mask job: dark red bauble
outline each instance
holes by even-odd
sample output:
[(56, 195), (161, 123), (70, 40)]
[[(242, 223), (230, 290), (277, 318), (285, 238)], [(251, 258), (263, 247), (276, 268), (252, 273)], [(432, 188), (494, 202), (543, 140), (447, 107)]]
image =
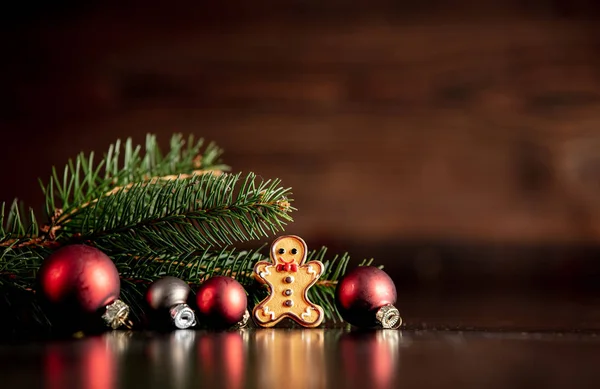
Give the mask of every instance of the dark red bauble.
[(76, 310), (82, 313), (92, 313), (112, 303), (120, 296), (120, 281), (118, 272), (114, 264), (109, 257), (99, 250), (89, 246), (77, 244), (63, 247), (52, 254), (43, 262), (38, 274), (38, 291), (45, 302), (58, 307), (61, 306)]
[(242, 320), (247, 308), (247, 298), (246, 293), (242, 285), (232, 278), (224, 276), (215, 276), (204, 282), (200, 287), (197, 293), (197, 297), (198, 319), (201, 324), (203, 323), (212, 327), (221, 328), (231, 327)]
[(387, 304), (395, 305), (397, 297), (396, 288), (391, 278), (383, 271), (375, 267), (369, 266), (362, 266), (354, 269), (348, 273), (338, 284), (336, 290), (336, 306), (343, 319), (352, 324), (359, 327), (373, 327), (377, 326), (375, 316), (378, 309)]

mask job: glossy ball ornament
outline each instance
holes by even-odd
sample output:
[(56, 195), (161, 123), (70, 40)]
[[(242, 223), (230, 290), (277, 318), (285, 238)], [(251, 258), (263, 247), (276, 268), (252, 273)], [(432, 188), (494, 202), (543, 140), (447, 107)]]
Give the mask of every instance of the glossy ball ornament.
[(43, 299), (48, 303), (56, 306), (67, 305), (74, 309), (87, 313), (92, 313), (112, 303), (119, 298), (120, 290), (120, 281), (118, 272), (113, 262), (106, 254), (95, 248), (85, 245), (77, 244), (63, 247), (52, 254), (44, 260), (38, 274), (38, 291)]
[(215, 328), (227, 328), (246, 321), (248, 317), (247, 306), (247, 298), (246, 293), (242, 285), (233, 278), (224, 276), (216, 276), (209, 279), (202, 284), (198, 290), (196, 298), (198, 311), (198, 320), (203, 323)]
[(131, 325), (128, 320), (129, 308), (124, 302), (118, 299), (120, 292), (120, 281), (118, 272), (112, 260), (98, 249), (84, 245), (79, 244), (62, 247), (45, 259), (40, 268), (38, 275), (38, 295), (43, 303), (50, 308), (48, 313), (58, 327), (75, 328), (81, 325), (92, 327), (100, 323), (100, 317), (105, 324), (115, 329), (123, 325)]
[(155, 310), (166, 309), (178, 304), (182, 304), (186, 303), (190, 290), (189, 285), (181, 279), (170, 276), (166, 276), (152, 283), (146, 294), (146, 300), (150, 307)]
[(186, 304), (190, 290), (189, 285), (181, 279), (170, 276), (166, 276), (154, 282), (149, 288), (146, 293), (146, 300), (150, 308), (154, 310), (159, 318), (162, 316), (170, 319), (170, 324), (177, 328), (184, 329), (196, 325), (195, 315), (191, 308)]
[(362, 266), (354, 269), (345, 275), (337, 286), (335, 295), (337, 308), (343, 319), (355, 326), (365, 328), (398, 328), (402, 321), (397, 310), (394, 306), (397, 298), (396, 288), (392, 280), (384, 271), (372, 266)]

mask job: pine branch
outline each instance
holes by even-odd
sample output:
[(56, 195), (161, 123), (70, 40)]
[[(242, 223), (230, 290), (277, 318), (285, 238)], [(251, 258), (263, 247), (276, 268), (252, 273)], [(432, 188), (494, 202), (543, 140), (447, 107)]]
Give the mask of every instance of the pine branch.
[(140, 145), (134, 147), (131, 138), (127, 139), (124, 144), (119, 139), (115, 144), (110, 146), (103, 159), (99, 163), (94, 163), (94, 152), (87, 155), (81, 153), (73, 160), (69, 160), (63, 171), (62, 178), (55, 168), (47, 185), (41, 183), (42, 189), (47, 197), (47, 213), (51, 217), (56, 209), (62, 209), (66, 214), (68, 209), (93, 200), (102, 196), (113, 188), (124, 186), (130, 183), (149, 180), (153, 177), (159, 177), (168, 175), (189, 174), (201, 169), (205, 171), (225, 171), (230, 169), (226, 166), (220, 163), (221, 149), (211, 143), (201, 154), (203, 140), (195, 141), (191, 135), (186, 142), (180, 134), (175, 134), (171, 139), (169, 152), (163, 157), (155, 136), (149, 134), (146, 138), (145, 151), (142, 157), (142, 149)]
[[(237, 243), (264, 238), (282, 231), (291, 218), (290, 189), (281, 187), (279, 180), (260, 180), (252, 173), (245, 175), (223, 173), (229, 168), (220, 162), (221, 150), (211, 143), (202, 150), (203, 142), (176, 135), (172, 137), (169, 151), (163, 156), (153, 135), (148, 135), (144, 148), (133, 145), (131, 139), (113, 144), (97, 164), (93, 154), (80, 154), (66, 164), (61, 176), (55, 168), (46, 184), (41, 184), (46, 200), (47, 223), (40, 225), (31, 209), (26, 211), (22, 203), (15, 201), (9, 206), (3, 203), (0, 207), (0, 294), (4, 294), (4, 299), (0, 299), (0, 310), (16, 311), (12, 324), (26, 328), (48, 325), (48, 321), (35, 301), (34, 290), (36, 273), (45, 258), (62, 245), (82, 243), (98, 247), (113, 259), (122, 278), (122, 297), (131, 307), (133, 320), (141, 321), (144, 315), (143, 296), (148, 286), (158, 278), (169, 275), (184, 279), (194, 290), (206, 279), (215, 275), (228, 275), (238, 280), (247, 290), (251, 307), (267, 295), (265, 288), (254, 280), (253, 269), (255, 262), (268, 259), (264, 247), (253, 251), (238, 251), (234, 247)], [(338, 280), (345, 272), (349, 259), (346, 254), (326, 259), (326, 248), (308, 253), (308, 260), (319, 259), (325, 264), (325, 271), (320, 280), (309, 291), (310, 299), (324, 308), (328, 320), (337, 321), (339, 317), (334, 300), (334, 293)], [(25, 313), (14, 307), (30, 307)]]
[(288, 198), (289, 190), (279, 186), (279, 180), (259, 182), (252, 172), (242, 180), (240, 174), (215, 176), (208, 174), (151, 183), (139, 183), (98, 199), (92, 206), (87, 206), (73, 212), (63, 225), (56, 224), (57, 240), (74, 235), (78, 241), (89, 241), (109, 254), (115, 253), (170, 254), (180, 255), (190, 251), (203, 250), (214, 246), (219, 247), (265, 237), (282, 230), (285, 223), (292, 220), (288, 213), (293, 209)]
[(134, 147), (131, 138), (127, 139), (123, 145), (119, 140), (109, 148), (103, 159), (95, 164), (93, 151), (87, 156), (81, 152), (74, 160), (69, 160), (61, 177), (55, 168), (47, 185), (39, 181), (46, 198), (46, 211), (51, 223), (46, 228), (46, 233), (54, 239), (55, 228), (69, 219), (72, 213), (93, 203), (98, 199), (135, 183), (154, 180), (169, 176), (200, 174), (209, 171), (219, 173), (230, 169), (219, 161), (223, 150), (210, 143), (201, 154), (203, 140), (195, 141), (191, 135), (186, 142), (180, 134), (175, 134), (171, 139), (169, 152), (163, 157), (155, 136), (149, 134), (146, 138), (144, 156), (140, 145)]

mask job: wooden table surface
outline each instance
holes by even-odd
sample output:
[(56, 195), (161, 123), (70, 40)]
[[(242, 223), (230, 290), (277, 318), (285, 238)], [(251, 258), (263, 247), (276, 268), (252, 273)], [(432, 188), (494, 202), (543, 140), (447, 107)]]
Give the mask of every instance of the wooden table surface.
[(230, 332), (213, 332), (182, 330), (164, 334), (116, 331), (81, 339), (37, 342), (0, 346), (0, 388), (87, 388), (100, 389), (123, 388), (278, 388), (492, 388), (600, 388), (600, 337), (597, 333), (507, 332), (388, 330), (362, 332), (345, 329), (248, 329)]

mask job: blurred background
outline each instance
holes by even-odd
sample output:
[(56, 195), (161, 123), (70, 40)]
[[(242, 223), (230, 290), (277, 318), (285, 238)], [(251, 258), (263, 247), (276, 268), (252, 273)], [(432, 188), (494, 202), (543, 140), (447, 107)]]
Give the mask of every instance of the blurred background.
[[(224, 160), (236, 171), (253, 171), (266, 178), (280, 178), (294, 189), (295, 222), (287, 230), (304, 237), (313, 249), (326, 243), (333, 252), (349, 251), (356, 260), (373, 257), (395, 278), (405, 311), (448, 325), (541, 326), (549, 323), (576, 328), (600, 327), (599, 293), (600, 265), (600, 5), (594, 0), (421, 1), (417, 2), (381, 0), (331, 1), (174, 2), (145, 1), (97, 2), (58, 1), (39, 6), (14, 5), (1, 11), (3, 59), (0, 63), (1, 201), (18, 197), (40, 209), (42, 196), (36, 178), (48, 176), (52, 165), (60, 165), (80, 151), (103, 151), (118, 138), (132, 137), (141, 143), (146, 133), (157, 133), (164, 145), (173, 132), (193, 133), (225, 148)], [(439, 305), (425, 313), (416, 312), (425, 298)]]

